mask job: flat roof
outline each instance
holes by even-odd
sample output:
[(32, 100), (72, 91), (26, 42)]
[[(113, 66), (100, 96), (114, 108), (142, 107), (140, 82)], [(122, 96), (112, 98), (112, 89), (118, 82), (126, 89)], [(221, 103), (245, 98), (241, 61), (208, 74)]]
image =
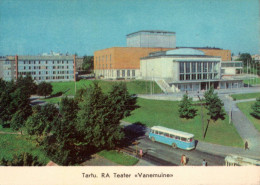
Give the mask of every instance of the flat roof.
[(167, 31), (161, 30), (142, 30), (135, 32), (125, 35), (128, 36), (139, 33), (160, 33), (173, 34), (177, 34), (174, 32)]
[(74, 55), (64, 56), (65, 55), (57, 56), (33, 56), (29, 55), (27, 56), (18, 56), (18, 60), (74, 60)]

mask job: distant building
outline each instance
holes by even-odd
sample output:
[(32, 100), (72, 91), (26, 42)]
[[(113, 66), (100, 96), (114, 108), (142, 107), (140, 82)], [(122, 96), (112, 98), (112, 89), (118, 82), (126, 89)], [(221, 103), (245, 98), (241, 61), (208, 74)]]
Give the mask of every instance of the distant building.
[(221, 64), (221, 74), (225, 76), (226, 75), (230, 75), (230, 76), (234, 75), (238, 75), (243, 73), (243, 61), (222, 61)]
[(176, 39), (175, 32), (162, 31), (158, 30), (143, 30), (137, 32), (131, 33), (127, 35), (127, 47), (135, 47), (154, 48), (176, 48)]
[(73, 55), (68, 56), (64, 55), (56, 55), (34, 56), (13, 56), (2, 58), (0, 60), (0, 75), (3, 79), (8, 81), (17, 79), (20, 76), (26, 76), (27, 74), (31, 75), (33, 79), (37, 82), (45, 81), (49, 82), (60, 81), (73, 81), (76, 79), (75, 56)]

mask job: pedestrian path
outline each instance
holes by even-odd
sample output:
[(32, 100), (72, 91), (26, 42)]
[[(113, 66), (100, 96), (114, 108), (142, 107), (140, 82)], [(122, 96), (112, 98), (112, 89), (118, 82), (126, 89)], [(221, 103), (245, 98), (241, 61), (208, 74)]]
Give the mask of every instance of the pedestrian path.
[(248, 141), (250, 149), (251, 150), (257, 154), (259, 157), (260, 155), (260, 134), (254, 126), (247, 118), (243, 113), (243, 112), (239, 110), (239, 109), (236, 105), (236, 103), (240, 102), (251, 101), (249, 100), (237, 101), (233, 101), (232, 98), (226, 95), (221, 95), (220, 98), (224, 103), (224, 107), (228, 115), (231, 115), (231, 120), (235, 127), (237, 131), (245, 143), (245, 141)]

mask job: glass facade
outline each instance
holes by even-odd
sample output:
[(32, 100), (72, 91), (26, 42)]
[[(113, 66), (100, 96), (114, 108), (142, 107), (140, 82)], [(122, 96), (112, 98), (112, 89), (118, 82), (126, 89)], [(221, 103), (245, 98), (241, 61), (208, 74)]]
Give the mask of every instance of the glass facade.
[(218, 62), (202, 61), (200, 62), (179, 62), (179, 69), (180, 73), (179, 76), (179, 80), (183, 81), (198, 80), (206, 80), (210, 79), (214, 80), (215, 79), (219, 79), (218, 70), (219, 72), (219, 64)]

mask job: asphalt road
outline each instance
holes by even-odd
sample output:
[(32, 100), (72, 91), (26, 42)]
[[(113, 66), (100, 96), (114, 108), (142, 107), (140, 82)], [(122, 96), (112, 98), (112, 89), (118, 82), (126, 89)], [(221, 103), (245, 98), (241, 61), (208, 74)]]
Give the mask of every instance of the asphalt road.
[(136, 146), (138, 150), (142, 149), (144, 153), (144, 156), (147, 152), (150, 155), (154, 156), (174, 164), (176, 165), (180, 165), (181, 155), (185, 155), (188, 159), (187, 167), (188, 166), (202, 166), (202, 162), (204, 158), (207, 162), (208, 166), (222, 166), (225, 164), (224, 159), (224, 157), (207, 153), (194, 149), (195, 150), (188, 151), (180, 149), (174, 149), (170, 146), (160, 143), (156, 142), (152, 142), (147, 136), (144, 136), (137, 141), (141, 142)]

